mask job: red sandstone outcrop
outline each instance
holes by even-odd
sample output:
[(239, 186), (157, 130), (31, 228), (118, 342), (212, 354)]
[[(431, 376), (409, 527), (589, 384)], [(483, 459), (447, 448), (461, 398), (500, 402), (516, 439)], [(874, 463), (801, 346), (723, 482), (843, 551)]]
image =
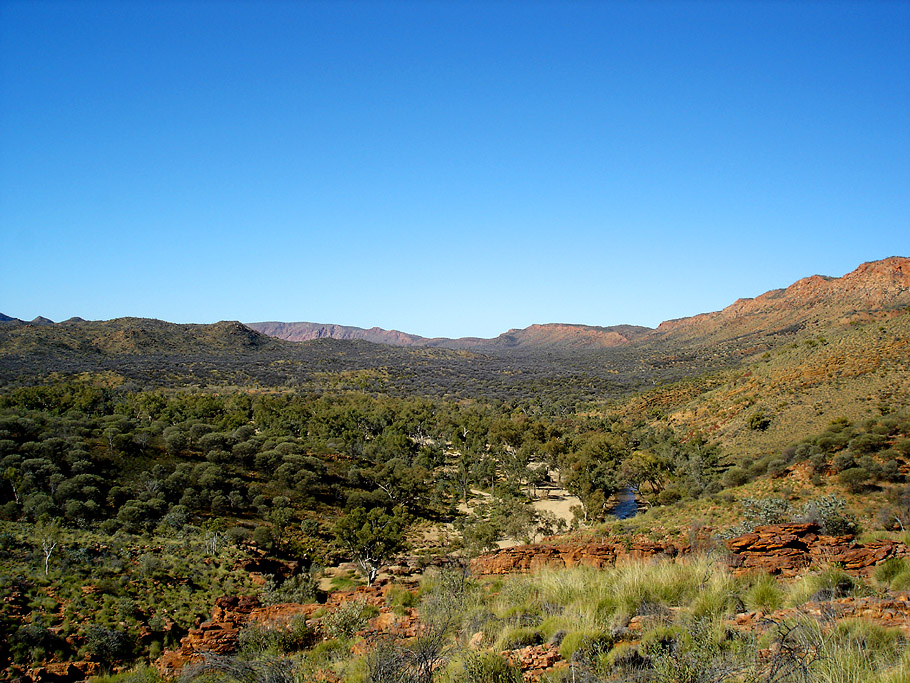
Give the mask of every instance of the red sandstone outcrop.
[(797, 608), (782, 609), (766, 614), (760, 611), (737, 614), (732, 623), (739, 629), (762, 632), (775, 624), (802, 617), (807, 617), (824, 624), (830, 624), (845, 619), (859, 618), (883, 627), (898, 629), (910, 636), (910, 593), (900, 592), (886, 598), (866, 597), (862, 598), (848, 597), (828, 601), (810, 602)]
[(178, 649), (166, 652), (155, 664), (164, 677), (173, 678), (188, 664), (200, 660), (202, 651), (218, 654), (230, 654), (237, 651), (240, 629), (252, 624), (276, 627), (289, 624), (294, 618), (304, 618), (310, 626), (319, 623), (310, 620), (317, 610), (331, 611), (350, 601), (362, 600), (366, 603), (380, 608), (380, 615), (370, 621), (361, 634), (368, 640), (381, 634), (390, 634), (403, 637), (412, 637), (417, 634), (418, 624), (416, 610), (407, 610), (401, 615), (394, 615), (386, 606), (386, 596), (392, 584), (380, 586), (362, 586), (350, 591), (340, 591), (330, 594), (325, 604), (312, 603), (308, 604), (285, 603), (263, 606), (256, 597), (244, 596), (224, 596), (216, 600), (211, 619), (191, 630), (182, 640)]
[(155, 663), (158, 669), (165, 677), (172, 677), (181, 671), (186, 664), (199, 660), (201, 652), (210, 652), (218, 654), (231, 654), (237, 649), (240, 628), (251, 623), (274, 625), (286, 624), (296, 617), (308, 618), (321, 606), (316, 604), (298, 604), (290, 603), (262, 606), (257, 598), (246, 596), (226, 596), (216, 599), (211, 620), (203, 623), (197, 628), (193, 629), (181, 640), (180, 647), (176, 650), (167, 652)]
[(810, 565), (838, 564), (847, 571), (866, 574), (871, 568), (892, 557), (903, 557), (909, 554), (907, 546), (900, 542), (888, 540), (871, 542), (864, 545), (856, 542), (852, 536), (821, 536), (819, 525), (812, 523), (769, 525), (756, 528), (754, 532), (726, 541), (727, 547), (732, 554), (727, 564), (735, 575), (757, 570), (792, 577)]
[(556, 668), (568, 665), (561, 657), (557, 646), (550, 644), (530, 646), (516, 650), (504, 651), (500, 654), (514, 666), (518, 666), (522, 670), (524, 681), (532, 683), (540, 680), (544, 674)]
[[(726, 544), (729, 551), (728, 566), (735, 575), (757, 570), (791, 577), (808, 566), (838, 563), (848, 572), (867, 573), (875, 566), (892, 557), (910, 556), (910, 551), (904, 543), (888, 540), (860, 544), (851, 536), (821, 536), (819, 525), (812, 523), (795, 523), (757, 527), (753, 533), (728, 540)], [(599, 568), (613, 565), (618, 561), (685, 555), (691, 552), (690, 546), (684, 544), (635, 542), (629, 543), (618, 540), (611, 540), (598, 543), (541, 544), (518, 546), (480, 556), (471, 562), (471, 570), (476, 575), (488, 575), (532, 572), (544, 568), (568, 568), (581, 565)]]

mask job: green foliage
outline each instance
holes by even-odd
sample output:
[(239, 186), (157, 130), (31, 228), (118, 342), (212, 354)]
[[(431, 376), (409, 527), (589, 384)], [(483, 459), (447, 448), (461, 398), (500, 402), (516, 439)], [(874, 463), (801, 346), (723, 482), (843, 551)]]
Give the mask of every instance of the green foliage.
[(521, 669), (511, 665), (502, 657), (493, 653), (473, 653), (466, 656), (463, 663), (463, 677), (458, 679), (460, 683), (522, 683)]
[(750, 610), (770, 612), (781, 607), (784, 599), (784, 594), (775, 578), (768, 574), (760, 574), (754, 578), (752, 583), (743, 595), (743, 601)]
[(830, 568), (820, 572), (803, 576), (790, 587), (786, 603), (792, 606), (799, 606), (811, 601), (827, 601), (847, 596), (860, 589), (861, 585), (854, 578), (837, 568)]
[(873, 576), (878, 583), (888, 586), (896, 577), (910, 569), (910, 565), (905, 558), (891, 557), (874, 569)]
[(240, 652), (246, 657), (257, 657), (265, 654), (278, 655), (301, 651), (309, 647), (315, 642), (316, 632), (306, 624), (306, 619), (302, 617), (294, 617), (287, 624), (269, 626), (253, 625), (243, 628), (238, 635), (238, 644)]
[(405, 536), (411, 517), (403, 506), (398, 506), (389, 513), (380, 508), (374, 508), (368, 511), (363, 508), (355, 508), (336, 523), (334, 531), (337, 541), (346, 548), (362, 570), (369, 584), (374, 581), (382, 565), (405, 547)]
[(748, 471), (744, 468), (740, 466), (733, 466), (724, 473), (723, 482), (726, 487), (733, 487), (740, 486), (748, 482), (751, 478)]
[(352, 637), (367, 624), (368, 620), (378, 613), (375, 607), (368, 605), (364, 599), (346, 601), (323, 617), (321, 627), (326, 636), (332, 639), (348, 639)]
[(864, 490), (867, 486), (871, 478), (870, 474), (865, 468), (859, 467), (851, 467), (840, 472), (838, 478), (839, 482), (852, 493), (858, 493)]
[(543, 635), (538, 629), (526, 627), (514, 627), (504, 630), (497, 641), (496, 650), (511, 650), (542, 643), (544, 639)]
[(559, 649), (561, 657), (567, 661), (591, 661), (599, 655), (610, 651), (613, 645), (613, 639), (605, 633), (594, 631), (577, 631), (566, 634), (561, 643)]
[(279, 583), (274, 576), (267, 577), (262, 599), (265, 604), (294, 603), (306, 604), (317, 602), (317, 583), (314, 577), (309, 573), (304, 572), (289, 578)]
[(748, 423), (749, 428), (754, 431), (764, 431), (771, 425), (771, 419), (764, 410), (761, 408), (749, 416)]
[(841, 535), (857, 533), (858, 528), (854, 517), (846, 512), (846, 500), (834, 495), (827, 495), (808, 501), (803, 507), (799, 516), (800, 521), (815, 522), (820, 524), (822, 532), (828, 535)]
[(102, 626), (88, 626), (85, 631), (85, 650), (91, 657), (107, 666), (111, 666), (114, 662), (129, 659), (135, 646), (135, 639), (124, 630), (107, 628)]
[(668, 683), (700, 683), (704, 681), (736, 680), (751, 670), (754, 662), (754, 645), (748, 637), (727, 629), (711, 619), (699, 619), (686, 624), (685, 632), (669, 632), (642, 641), (642, 652), (651, 659), (652, 675), (653, 680)]
[(102, 675), (92, 679), (93, 683), (163, 683), (164, 680), (155, 668), (151, 666), (141, 665), (132, 670), (113, 674)]

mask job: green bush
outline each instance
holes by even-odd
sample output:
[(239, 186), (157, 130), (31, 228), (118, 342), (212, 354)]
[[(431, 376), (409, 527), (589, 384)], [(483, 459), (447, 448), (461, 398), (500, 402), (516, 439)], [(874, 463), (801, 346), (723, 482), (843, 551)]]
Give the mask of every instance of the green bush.
[(840, 535), (855, 534), (858, 530), (856, 522), (850, 514), (845, 512), (846, 504), (845, 500), (834, 495), (827, 495), (808, 502), (803, 506), (799, 517), (802, 521), (818, 523), (821, 527), (822, 533), (830, 535)]
[(847, 488), (847, 490), (853, 493), (859, 493), (866, 489), (872, 478), (868, 470), (862, 467), (852, 467), (841, 471), (838, 475), (838, 481)]
[(364, 599), (347, 601), (322, 618), (322, 631), (331, 639), (350, 638), (366, 626), (370, 618), (376, 615), (378, 611), (375, 607), (368, 605)]
[(799, 606), (808, 601), (820, 602), (848, 596), (854, 592), (858, 586), (855, 579), (839, 568), (831, 568), (817, 574), (806, 575), (790, 586), (787, 603), (792, 606)]
[(306, 625), (306, 620), (301, 617), (295, 617), (286, 624), (269, 626), (259, 625), (251, 625), (241, 630), (238, 636), (239, 649), (244, 655), (254, 657), (265, 653), (274, 654), (284, 654), (300, 651), (311, 645), (315, 639), (315, 633), (313, 629)]
[(698, 683), (712, 681), (756, 680), (750, 676), (754, 661), (754, 644), (748, 636), (736, 632), (711, 619), (696, 619), (686, 624), (684, 628), (666, 629), (652, 637), (642, 637), (641, 652), (650, 658), (651, 670), (651, 680), (661, 683)]
[(387, 592), (386, 599), (387, 603), (390, 607), (397, 608), (409, 608), (416, 607), (418, 603), (418, 598), (415, 593), (400, 586), (394, 586)]
[(17, 627), (9, 642), (10, 650), (13, 661), (24, 664), (41, 661), (54, 655), (64, 653), (67, 644), (47, 628), (34, 622)]
[(93, 683), (163, 683), (164, 680), (154, 667), (144, 665), (132, 670), (115, 674), (103, 675), (92, 679)]
[(724, 473), (723, 480), (724, 487), (733, 487), (740, 486), (747, 483), (750, 479), (749, 471), (740, 466), (733, 466)]
[(287, 603), (307, 604), (316, 602), (317, 596), (317, 583), (314, 577), (308, 572), (291, 577), (280, 583), (276, 579), (272, 574), (267, 576), (262, 598), (264, 603), (268, 605)]
[(116, 662), (125, 661), (132, 657), (134, 645), (134, 640), (126, 631), (98, 626), (89, 626), (85, 632), (85, 649), (93, 658), (105, 665), (109, 666)]

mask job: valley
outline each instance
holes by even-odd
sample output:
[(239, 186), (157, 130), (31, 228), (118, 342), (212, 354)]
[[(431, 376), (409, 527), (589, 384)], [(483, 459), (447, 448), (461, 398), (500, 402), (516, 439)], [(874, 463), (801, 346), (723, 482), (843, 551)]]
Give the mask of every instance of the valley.
[[(862, 265), (842, 278), (815, 276), (717, 311), (648, 327), (541, 324), (488, 339), (427, 339), (403, 332), (308, 323), (176, 324), (139, 317), (100, 321), (0, 320), (0, 656), (4, 680), (69, 683), (84, 680), (154, 683), (163, 677), (210, 681), (392, 681), (412, 683), (471, 681), (834, 681), (846, 669), (856, 681), (910, 681), (910, 533), (910, 259), (894, 257)], [(616, 501), (638, 514), (617, 519)]]

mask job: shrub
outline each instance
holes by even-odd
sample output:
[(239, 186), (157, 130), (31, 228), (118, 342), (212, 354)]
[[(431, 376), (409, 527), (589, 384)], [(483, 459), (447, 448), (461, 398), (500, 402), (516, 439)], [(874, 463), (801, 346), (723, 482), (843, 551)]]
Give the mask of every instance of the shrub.
[(12, 657), (14, 661), (24, 664), (45, 659), (55, 652), (62, 652), (67, 644), (47, 628), (38, 624), (32, 623), (23, 625), (14, 631), (14, 635), (9, 643)]
[(858, 530), (857, 525), (853, 517), (845, 511), (846, 501), (834, 495), (828, 495), (813, 500), (806, 503), (801, 510), (800, 518), (807, 522), (815, 522), (819, 524), (823, 533), (830, 535), (840, 535), (855, 534)]
[(746, 636), (725, 628), (711, 619), (697, 619), (686, 625), (684, 633), (667, 631), (659, 637), (648, 640), (642, 638), (642, 651), (650, 658), (653, 674), (650, 680), (666, 683), (699, 683), (707, 681), (753, 680), (747, 676), (753, 667), (754, 657), (754, 643)]
[(306, 625), (306, 619), (296, 616), (285, 625), (268, 626), (258, 625), (251, 625), (241, 630), (238, 636), (238, 643), (240, 651), (246, 656), (256, 656), (264, 653), (283, 654), (300, 651), (312, 644), (315, 638), (315, 633), (313, 629)]
[(903, 558), (893, 557), (888, 559), (874, 570), (873, 576), (876, 581), (885, 585), (889, 585), (895, 577), (907, 570), (907, 561)]
[(347, 601), (325, 616), (322, 621), (322, 629), (330, 639), (350, 638), (367, 625), (369, 619), (377, 613), (376, 608), (368, 605), (364, 599)]
[(787, 602), (792, 606), (799, 606), (808, 601), (819, 602), (845, 597), (855, 590), (856, 584), (853, 578), (838, 568), (831, 568), (820, 573), (805, 576), (791, 586)]
[(775, 477), (780, 477), (785, 474), (789, 464), (786, 458), (782, 457), (776, 457), (778, 458), (773, 458), (768, 462), (767, 469), (768, 473)]
[(87, 652), (103, 664), (109, 666), (114, 663), (130, 658), (134, 645), (133, 640), (127, 632), (120, 630), (114, 630), (99, 626), (89, 626), (85, 633), (85, 647)]
[(266, 576), (266, 584), (263, 594), (263, 602), (268, 605), (283, 603), (291, 603), (306, 604), (316, 602), (317, 592), (317, 583), (314, 577), (306, 572), (286, 579), (282, 584), (277, 584), (274, 575)]
[(733, 487), (740, 486), (746, 483), (750, 480), (750, 476), (747, 470), (740, 466), (733, 466), (724, 473), (723, 480), (724, 487)]
[(406, 608), (417, 607), (418, 599), (415, 593), (400, 586), (393, 586), (386, 595), (387, 604), (391, 607), (396, 608)]
[(756, 431), (765, 431), (771, 423), (771, 418), (763, 411), (765, 410), (761, 408), (751, 415), (748, 420), (748, 425), (751, 430)]
[(677, 487), (670, 487), (660, 492), (655, 498), (655, 502), (659, 505), (671, 505), (679, 501), (684, 497), (684, 492)]
[(887, 442), (884, 436), (870, 433), (865, 433), (854, 437), (849, 443), (850, 450), (856, 453), (865, 454), (877, 452), (883, 448)]
[(607, 656), (606, 661), (607, 665), (629, 677), (629, 680), (637, 680), (642, 677), (638, 674), (642, 671), (651, 667), (651, 663), (650, 659), (642, 655), (639, 651), (639, 647), (630, 643), (619, 643)]
[(838, 475), (839, 482), (847, 488), (851, 493), (858, 493), (864, 490), (870, 482), (871, 476), (868, 470), (862, 467), (852, 467), (842, 471)]
[(92, 679), (93, 683), (162, 683), (164, 680), (155, 668), (150, 666), (142, 665), (130, 671), (114, 674), (100, 676)]

